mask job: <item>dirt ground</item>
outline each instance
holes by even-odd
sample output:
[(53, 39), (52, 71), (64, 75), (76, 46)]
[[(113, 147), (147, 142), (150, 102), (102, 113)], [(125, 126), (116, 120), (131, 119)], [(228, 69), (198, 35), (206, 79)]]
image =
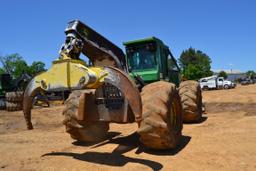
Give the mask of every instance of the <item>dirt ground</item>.
[(237, 88), (229, 90), (219, 90), (207, 91), (202, 94), (206, 105), (207, 114), (203, 118), (201, 123), (184, 125), (182, 142), (178, 148), (173, 150), (157, 151), (146, 150), (139, 142), (136, 132), (137, 124), (129, 124), (123, 125), (111, 124), (108, 140), (97, 144), (81, 144), (71, 139), (62, 126), (62, 106), (57, 106), (49, 108), (35, 108), (32, 113), (33, 122), (35, 129), (30, 131), (26, 130), (25, 123), (21, 112), (12, 112), (0, 111), (0, 170), (97, 170), (192, 170), (256, 170), (256, 85), (251, 85), (247, 86), (238, 86)]

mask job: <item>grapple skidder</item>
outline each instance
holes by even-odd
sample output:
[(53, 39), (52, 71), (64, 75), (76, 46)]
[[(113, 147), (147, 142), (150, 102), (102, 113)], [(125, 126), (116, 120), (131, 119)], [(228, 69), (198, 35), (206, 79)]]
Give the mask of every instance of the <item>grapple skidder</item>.
[[(66, 39), (61, 49), (59, 58), (53, 62), (51, 68), (47, 71), (38, 75), (32, 79), (25, 91), (24, 96), (23, 110), (28, 130), (33, 128), (31, 117), (32, 102), (35, 95), (39, 92), (49, 92), (59, 90), (69, 90), (72, 92), (66, 101), (63, 112), (64, 118), (63, 123), (66, 127), (66, 131), (76, 140), (89, 142), (102, 140), (106, 137), (109, 127), (109, 123), (130, 123), (137, 122), (141, 142), (149, 148), (160, 149), (175, 148), (181, 138), (182, 126), (182, 105), (180, 99), (179, 93), (174, 84), (164, 81), (159, 81), (141, 86), (139, 92), (138, 85), (140, 75), (136, 75), (135, 82), (130, 76), (126, 57), (122, 50), (95, 31), (78, 20), (74, 20), (69, 23), (65, 31), (66, 35)], [(89, 67), (80, 57), (81, 53), (88, 57), (90, 65)]]

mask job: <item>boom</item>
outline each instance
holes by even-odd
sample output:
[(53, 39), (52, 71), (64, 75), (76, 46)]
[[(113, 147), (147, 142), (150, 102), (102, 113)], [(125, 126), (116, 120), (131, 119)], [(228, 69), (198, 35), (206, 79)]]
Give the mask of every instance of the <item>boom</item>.
[(125, 59), (125, 55), (122, 50), (104, 37), (89, 27), (78, 20), (74, 20), (70, 22), (65, 30), (66, 36), (66, 40), (61, 49), (60, 54), (64, 53), (73, 59), (78, 59), (81, 52), (90, 59), (94, 66), (112, 66), (127, 71), (126, 61)]

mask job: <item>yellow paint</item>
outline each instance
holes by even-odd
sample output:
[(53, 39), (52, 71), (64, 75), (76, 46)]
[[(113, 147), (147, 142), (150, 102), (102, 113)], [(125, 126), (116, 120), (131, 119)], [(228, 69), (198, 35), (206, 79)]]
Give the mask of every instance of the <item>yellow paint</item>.
[[(88, 73), (92, 75), (95, 75), (96, 79), (97, 80), (93, 83), (87, 85), (87, 88), (96, 88), (103, 84), (104, 79), (108, 74), (103, 68), (99, 67), (87, 67), (85, 63), (83, 61), (79, 60), (71, 59), (67, 57), (63, 57), (63, 58), (57, 60), (53, 62), (52, 66), (49, 70), (45, 72), (40, 74), (34, 78), (37, 84), (39, 84), (42, 89), (47, 90), (59, 88), (66, 88), (70, 89), (75, 87), (79, 84), (79, 80), (83, 77), (86, 77)], [(41, 86), (43, 81), (45, 85), (46, 83), (46, 88), (45, 86)]]

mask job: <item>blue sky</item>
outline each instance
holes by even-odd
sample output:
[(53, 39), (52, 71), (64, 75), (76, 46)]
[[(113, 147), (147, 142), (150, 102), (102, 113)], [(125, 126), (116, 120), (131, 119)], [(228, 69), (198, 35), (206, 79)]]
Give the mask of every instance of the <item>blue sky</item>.
[(212, 60), (212, 69), (238, 69), (242, 71), (246, 71), (250, 69), (256, 70), (256, 1), (252, 0), (148, 0), (131, 0), (127, 1), (115, 0), (94, 0), (88, 1), (84, 0), (78, 1), (59, 0), (54, 1), (46, 0), (42, 1), (16, 0), (2, 0), (0, 3), (0, 55), (4, 55), (18, 52), (30, 64), (36, 60), (40, 60), (46, 63), (48, 68), (51, 64), (51, 61), (58, 57), (58, 52), (61, 45), (65, 38), (64, 30), (68, 21), (78, 18), (123, 49), (122, 42), (152, 36), (156, 36), (165, 42), (170, 48), (175, 57), (178, 58), (183, 50), (192, 47), (201, 50), (210, 56)]

